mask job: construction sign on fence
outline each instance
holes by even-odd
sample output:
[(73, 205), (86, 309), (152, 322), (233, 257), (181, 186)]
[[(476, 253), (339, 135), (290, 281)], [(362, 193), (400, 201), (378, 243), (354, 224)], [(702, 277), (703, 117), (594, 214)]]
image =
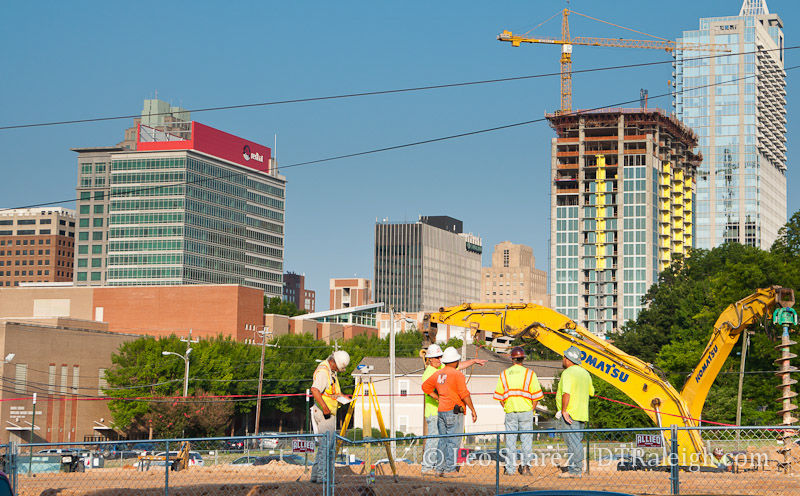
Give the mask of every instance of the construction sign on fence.
[(636, 446), (640, 448), (649, 447), (654, 447), (656, 448), (663, 447), (662, 439), (663, 439), (661, 435), (641, 434), (636, 434)]
[(297, 453), (314, 453), (315, 441), (313, 440), (309, 440), (294, 439), (292, 442), (292, 452)]

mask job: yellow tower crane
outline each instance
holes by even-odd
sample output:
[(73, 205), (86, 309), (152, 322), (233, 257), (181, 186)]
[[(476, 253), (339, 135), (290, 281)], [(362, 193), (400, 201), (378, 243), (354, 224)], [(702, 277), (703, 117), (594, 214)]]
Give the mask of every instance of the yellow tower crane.
[(572, 61), (571, 54), (573, 45), (617, 47), (651, 49), (663, 49), (670, 53), (677, 49), (684, 50), (700, 50), (710, 52), (728, 52), (732, 51), (725, 45), (713, 44), (681, 43), (665, 39), (647, 40), (620, 39), (589, 37), (571, 37), (568, 18), (570, 14), (576, 14), (594, 20), (618, 27), (623, 27), (564, 8), (563, 13), (561, 38), (543, 37), (530, 37), (526, 35), (516, 35), (509, 31), (505, 30), (497, 36), (498, 40), (511, 43), (513, 47), (518, 47), (523, 43), (540, 43), (561, 45), (561, 102), (560, 113), (569, 113), (572, 109)]

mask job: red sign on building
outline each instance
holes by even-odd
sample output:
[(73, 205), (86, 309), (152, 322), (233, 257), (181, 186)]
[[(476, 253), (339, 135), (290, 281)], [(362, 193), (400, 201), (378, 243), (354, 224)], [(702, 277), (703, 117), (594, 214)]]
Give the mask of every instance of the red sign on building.
[(196, 150), (247, 167), (268, 173), (271, 154), (270, 148), (193, 121), (191, 125), (191, 137), (187, 140), (179, 139), (168, 133), (150, 129), (144, 134), (153, 138), (144, 140), (141, 124), (137, 134), (137, 150), (146, 151), (177, 150)]

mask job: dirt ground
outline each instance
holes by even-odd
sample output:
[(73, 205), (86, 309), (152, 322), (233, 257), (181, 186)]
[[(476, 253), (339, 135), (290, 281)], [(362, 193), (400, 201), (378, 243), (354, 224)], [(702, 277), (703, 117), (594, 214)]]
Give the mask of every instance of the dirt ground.
[[(294, 496), (322, 494), (322, 486), (309, 483), (310, 468), (304, 472), (304, 467), (277, 463), (254, 467), (238, 467), (223, 465), (190, 468), (186, 472), (169, 472), (169, 494), (177, 496), (254, 496), (259, 495)], [(495, 494), (495, 465), (462, 467), (463, 477), (454, 479), (423, 477), (419, 474), (420, 466), (398, 463), (398, 476), (396, 482), (387, 465), (379, 467), (375, 484), (368, 486), (365, 474), (341, 467), (336, 468), (336, 494), (347, 496), (368, 495), (429, 496), (482, 496)], [(129, 468), (92, 469), (84, 473), (54, 473), (18, 476), (18, 496), (159, 496), (165, 494), (165, 473), (162, 466), (145, 472)], [(614, 466), (600, 467), (593, 462), (589, 473), (578, 479), (560, 479), (556, 467), (533, 467), (530, 475), (500, 476), (500, 493), (533, 490), (556, 489), (584, 489), (614, 491), (639, 495), (650, 494), (667, 495), (670, 491), (669, 473), (663, 472), (619, 472)], [(680, 473), (680, 494), (713, 495), (800, 495), (800, 476), (766, 471), (739, 473)]]

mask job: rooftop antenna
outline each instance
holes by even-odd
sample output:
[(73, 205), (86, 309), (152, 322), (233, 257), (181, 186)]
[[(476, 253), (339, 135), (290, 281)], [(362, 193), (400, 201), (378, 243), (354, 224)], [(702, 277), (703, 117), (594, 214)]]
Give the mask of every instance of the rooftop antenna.
[(158, 99), (158, 91), (156, 87), (155, 92), (155, 99)]

